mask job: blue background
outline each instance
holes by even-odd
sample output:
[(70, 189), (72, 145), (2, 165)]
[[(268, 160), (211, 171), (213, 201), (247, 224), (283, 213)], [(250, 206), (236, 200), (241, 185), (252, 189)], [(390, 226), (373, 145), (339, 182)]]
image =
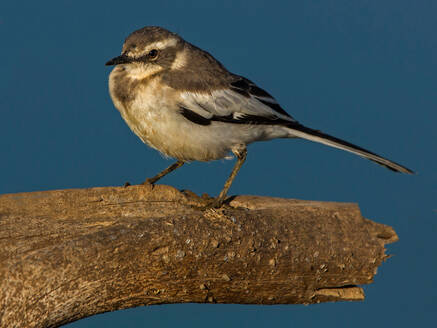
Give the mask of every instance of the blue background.
[[(308, 306), (260, 306), (183, 304), (144, 307), (99, 315), (73, 323), (67, 327), (209, 327), (316, 326), (337, 327), (428, 326), (435, 322), (436, 294), (437, 170), (436, 133), (437, 105), (437, 1), (287, 1), (282, 2), (244, 1), (75, 1), (2, 1), (0, 5), (0, 148), (0, 193), (120, 185), (127, 181), (138, 184), (170, 164), (155, 151), (143, 145), (124, 123), (112, 104), (107, 89), (108, 68), (103, 63), (120, 53), (123, 40), (131, 32), (146, 25), (160, 25), (181, 34), (187, 40), (212, 53), (233, 72), (246, 76), (273, 94), (286, 110), (304, 124), (346, 139), (405, 165), (418, 172), (415, 176), (396, 174), (353, 155), (310, 142), (298, 140), (279, 140), (251, 145), (247, 161), (231, 189), (231, 194), (253, 194), (295, 198), (359, 203), (364, 216), (394, 226), (401, 240), (388, 248), (394, 257), (382, 265), (373, 284), (365, 287), (365, 302), (324, 304)], [(191, 163), (165, 178), (162, 182), (201, 193), (218, 194), (234, 163), (224, 160), (211, 163)]]

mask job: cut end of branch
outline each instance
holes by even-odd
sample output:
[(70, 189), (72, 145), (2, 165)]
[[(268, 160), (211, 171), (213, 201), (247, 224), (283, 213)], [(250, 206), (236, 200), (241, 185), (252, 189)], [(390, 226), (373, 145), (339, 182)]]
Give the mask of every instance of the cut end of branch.
[(362, 301), (365, 297), (364, 292), (362, 288), (357, 286), (343, 286), (345, 287), (331, 288), (326, 288), (317, 290), (314, 295), (316, 302), (339, 301)]

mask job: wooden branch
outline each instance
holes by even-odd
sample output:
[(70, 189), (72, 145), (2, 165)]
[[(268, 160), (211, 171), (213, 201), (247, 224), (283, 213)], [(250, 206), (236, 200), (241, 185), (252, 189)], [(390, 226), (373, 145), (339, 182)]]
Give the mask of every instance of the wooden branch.
[(396, 241), (397, 237), (392, 228), (363, 219), (356, 204), (333, 203), (250, 196), (236, 196), (229, 205), (217, 210), (202, 208), (206, 201), (189, 192), (180, 192), (172, 187), (160, 185), (154, 187), (147, 185), (38, 192), (2, 195), (0, 201), (0, 327), (54, 327), (98, 313), (148, 304), (194, 302), (265, 304), (317, 303), (327, 301), (364, 300), (364, 292), (358, 285), (371, 283), (378, 267), (386, 257), (384, 244)]

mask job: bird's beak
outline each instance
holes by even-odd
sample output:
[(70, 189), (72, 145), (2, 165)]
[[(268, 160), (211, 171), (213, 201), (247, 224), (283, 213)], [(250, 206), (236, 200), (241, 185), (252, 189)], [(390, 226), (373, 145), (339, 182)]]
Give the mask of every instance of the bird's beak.
[(133, 60), (134, 59), (126, 55), (122, 54), (122, 55), (116, 57), (108, 61), (105, 65), (107, 66), (111, 66), (121, 64), (131, 63)]

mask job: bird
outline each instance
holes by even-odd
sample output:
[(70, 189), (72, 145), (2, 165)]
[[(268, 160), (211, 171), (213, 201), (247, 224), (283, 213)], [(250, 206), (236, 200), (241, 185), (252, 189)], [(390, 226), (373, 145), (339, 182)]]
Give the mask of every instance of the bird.
[(146, 26), (131, 33), (124, 41), (121, 54), (106, 62), (106, 66), (114, 66), (109, 76), (109, 92), (114, 105), (132, 131), (145, 143), (167, 157), (176, 158), (176, 162), (143, 183), (153, 184), (166, 175), (188, 162), (197, 161), (203, 162), (227, 158), (233, 154), (236, 158), (236, 162), (231, 173), (218, 197), (213, 202), (213, 207), (221, 207), (227, 198), (228, 191), (233, 181), (246, 159), (248, 145), (254, 142), (282, 138), (301, 138), (343, 150), (368, 159), (393, 171), (414, 174), (412, 170), (349, 142), (303, 125), (283, 109), (273, 96), (250, 80), (242, 76), (232, 73), (208, 52), (190, 43), (177, 34), (159, 26)]

